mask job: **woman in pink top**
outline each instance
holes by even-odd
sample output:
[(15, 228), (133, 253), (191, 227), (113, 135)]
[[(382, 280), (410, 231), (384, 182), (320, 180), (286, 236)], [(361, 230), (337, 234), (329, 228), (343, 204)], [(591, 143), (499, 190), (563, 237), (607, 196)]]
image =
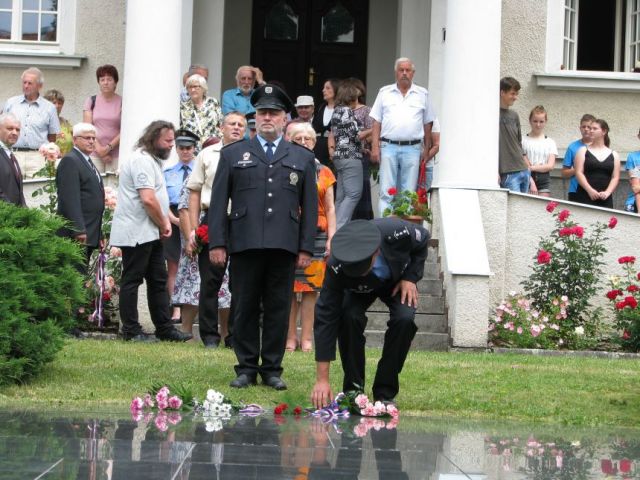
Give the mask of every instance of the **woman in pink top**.
[(116, 173), (118, 166), (122, 101), (122, 97), (115, 92), (119, 78), (117, 69), (112, 65), (99, 66), (96, 71), (96, 75), (100, 91), (98, 95), (91, 96), (85, 101), (83, 109), (83, 121), (95, 125), (97, 132), (97, 136), (95, 152), (92, 156), (97, 168), (102, 172), (110, 171)]

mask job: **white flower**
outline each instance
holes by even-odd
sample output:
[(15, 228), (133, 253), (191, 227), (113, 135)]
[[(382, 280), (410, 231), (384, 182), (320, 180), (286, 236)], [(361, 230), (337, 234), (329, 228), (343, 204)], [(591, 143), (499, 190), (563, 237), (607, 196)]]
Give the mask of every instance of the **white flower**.
[(575, 333), (578, 335), (584, 335), (584, 328), (581, 326), (579, 326), (575, 328)]
[(221, 404), (224, 398), (224, 396), (219, 392), (215, 390), (211, 389), (210, 388), (207, 392), (207, 400), (212, 403), (219, 404)]
[(214, 420), (207, 421), (205, 425), (205, 428), (207, 432), (215, 432), (221, 430), (223, 426), (222, 421), (219, 419), (212, 419)]

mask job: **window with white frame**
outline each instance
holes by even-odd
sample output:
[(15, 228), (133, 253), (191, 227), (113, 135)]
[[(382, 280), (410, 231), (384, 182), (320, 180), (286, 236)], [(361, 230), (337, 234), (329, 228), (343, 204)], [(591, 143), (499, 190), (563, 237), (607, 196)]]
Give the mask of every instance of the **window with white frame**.
[(563, 61), (563, 68), (567, 70), (612, 71), (631, 71), (636, 61), (640, 59), (640, 0), (564, 0)]
[(58, 30), (59, 20), (58, 0), (0, 0), (0, 41), (46, 44), (55, 44), (59, 42), (59, 34)]

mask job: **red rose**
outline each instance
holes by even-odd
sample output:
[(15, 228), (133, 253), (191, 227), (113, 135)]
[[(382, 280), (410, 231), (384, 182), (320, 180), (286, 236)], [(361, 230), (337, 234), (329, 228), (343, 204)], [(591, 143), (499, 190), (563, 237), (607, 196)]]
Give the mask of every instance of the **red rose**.
[(615, 308), (618, 310), (622, 310), (626, 306), (626, 302), (624, 301), (620, 301), (615, 304)]
[(560, 231), (558, 232), (559, 236), (563, 237), (566, 236), (570, 236), (573, 232), (573, 228), (568, 227), (564, 227), (558, 230)]
[(631, 338), (631, 334), (626, 330), (624, 330), (622, 336), (623, 339), (627, 340)]
[(195, 230), (196, 235), (200, 240), (205, 245), (209, 243), (208, 234), (208, 226), (206, 225), (201, 225)]
[(392, 196), (396, 195), (397, 191), (398, 190), (394, 187), (390, 187), (388, 190), (388, 194)]
[(632, 263), (634, 263), (636, 259), (634, 256), (623, 256), (618, 259), (619, 264)]
[(281, 415), (283, 413), (284, 409), (283, 410), (282, 405), (279, 405), (274, 408), (274, 414), (277, 415)]
[(570, 215), (570, 211), (565, 209), (561, 211), (558, 216), (558, 220), (561, 222), (564, 222)]
[(616, 217), (611, 217), (608, 224), (608, 228), (613, 229), (617, 225), (618, 221)]
[(547, 204), (546, 209), (549, 213), (552, 213), (558, 205), (558, 202), (552, 201)]
[(103, 301), (109, 301), (111, 300), (111, 296), (110, 296), (109, 292), (104, 292), (102, 296)]
[(539, 264), (546, 264), (550, 262), (551, 258), (551, 254), (548, 252), (544, 250), (540, 250), (538, 253), (537, 260)]
[(638, 304), (637, 300), (632, 296), (627, 296), (624, 301), (625, 301), (626, 306), (628, 306), (632, 309), (633, 309), (637, 308)]
[(640, 291), (640, 288), (636, 285), (630, 285), (627, 287), (627, 291), (632, 293)]
[(584, 230), (584, 228), (580, 226), (575, 226), (574, 228), (573, 226), (572, 233), (575, 235), (579, 238), (583, 238)]
[(610, 290), (606, 295), (609, 300), (615, 300), (618, 296), (622, 294), (622, 291), (618, 289), (613, 289), (615, 290)]
[(302, 408), (300, 406), (296, 406), (293, 411), (293, 414), (296, 415), (300, 415), (302, 412)]
[(417, 191), (418, 198), (418, 202), (421, 204), (426, 204), (428, 200), (427, 195), (427, 191), (423, 188), (419, 188)]

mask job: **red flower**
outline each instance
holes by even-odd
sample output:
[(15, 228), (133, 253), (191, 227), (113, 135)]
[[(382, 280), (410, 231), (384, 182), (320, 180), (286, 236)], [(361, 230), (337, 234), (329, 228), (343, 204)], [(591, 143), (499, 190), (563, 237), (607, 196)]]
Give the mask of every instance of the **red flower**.
[(293, 414), (296, 415), (300, 415), (302, 412), (302, 408), (300, 406), (296, 406), (293, 411)]
[(631, 337), (631, 335), (628, 330), (624, 330), (622, 336), (623, 339), (626, 340), (630, 339)]
[(640, 280), (640, 272), (638, 272), (637, 275), (637, 279)]
[(613, 462), (609, 459), (601, 459), (601, 469), (602, 473), (609, 475), (615, 475), (617, 472), (617, 468)]
[(576, 235), (579, 238), (583, 238), (584, 230), (584, 228), (580, 226), (576, 226), (572, 228), (573, 232), (572, 233)]
[(632, 263), (634, 263), (636, 259), (634, 256), (623, 256), (618, 259), (619, 264)]
[(615, 308), (618, 310), (621, 310), (625, 308), (626, 304), (625, 300), (618, 302), (615, 304)]
[(418, 197), (418, 203), (422, 204), (426, 204), (428, 200), (427, 197), (427, 191), (423, 188), (419, 188), (416, 193), (417, 193)]
[(109, 292), (104, 292), (102, 296), (103, 301), (109, 301), (111, 300), (111, 296), (110, 296)]
[(627, 291), (632, 293), (640, 291), (640, 288), (636, 285), (630, 285), (627, 287)]
[(573, 232), (573, 228), (568, 227), (564, 227), (558, 230), (560, 231), (558, 232), (559, 236), (563, 237), (566, 236), (570, 236)]
[(558, 220), (561, 222), (564, 222), (570, 215), (570, 211), (565, 209), (561, 211), (558, 216)]
[(622, 290), (618, 289), (613, 289), (615, 290), (610, 290), (606, 295), (609, 300), (615, 300), (618, 296), (623, 294)]
[(631, 470), (632, 462), (628, 459), (621, 459), (619, 462), (619, 469), (621, 473), (629, 473)]
[(276, 415), (280, 415), (284, 413), (288, 408), (288, 405), (285, 403), (280, 403), (282, 404), (278, 404), (274, 409), (274, 414)]
[(546, 209), (549, 213), (552, 213), (558, 205), (558, 202), (552, 201), (547, 204)]
[(637, 308), (638, 304), (637, 300), (632, 296), (626, 296), (625, 299), (626, 306), (628, 306), (632, 309), (633, 309)]
[(613, 229), (617, 225), (618, 221), (616, 217), (611, 217), (608, 224), (608, 228)]
[(205, 223), (205, 225), (201, 225), (197, 228), (195, 232), (197, 237), (200, 239), (201, 243), (205, 245), (209, 243), (208, 234), (208, 227)]
[(388, 194), (392, 196), (396, 195), (397, 191), (398, 190), (394, 187), (390, 187), (388, 190)]
[(548, 252), (544, 250), (539, 250), (537, 258), (538, 264), (546, 264), (550, 262), (551, 258), (551, 254)]

